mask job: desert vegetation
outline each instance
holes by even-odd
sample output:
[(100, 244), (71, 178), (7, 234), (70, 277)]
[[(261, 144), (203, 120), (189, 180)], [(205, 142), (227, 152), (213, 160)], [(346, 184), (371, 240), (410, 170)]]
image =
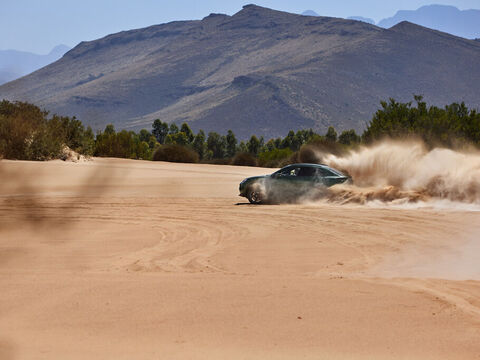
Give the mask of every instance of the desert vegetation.
[(9, 159), (32, 160), (47, 160), (61, 157), (63, 146), (67, 146), (73, 150), (86, 155), (93, 155), (96, 145), (94, 133), (90, 127), (85, 128), (79, 119), (54, 115), (49, 118), (48, 113), (34, 105), (23, 102), (11, 102), (4, 100), (0, 102), (0, 157)]
[(188, 124), (184, 123), (179, 126), (174, 123), (169, 124), (158, 119), (153, 122), (151, 130), (143, 129), (139, 132), (123, 130), (117, 132), (111, 123), (102, 131), (98, 131), (95, 135), (90, 127), (85, 128), (79, 119), (52, 115), (36, 106), (25, 102), (10, 102), (5, 100), (0, 103), (0, 156), (7, 159), (44, 160), (59, 158), (65, 145), (82, 155), (178, 162), (199, 162), (250, 166), (277, 167), (298, 161), (313, 162), (319, 150), (325, 153), (341, 154), (362, 144), (367, 144), (385, 138), (419, 138), (429, 147), (437, 146), (455, 148), (466, 146), (480, 146), (480, 113), (467, 107), (464, 103), (454, 103), (443, 108), (428, 106), (421, 96), (414, 96), (414, 102), (400, 103), (393, 99), (381, 102), (381, 107), (374, 115), (363, 134), (358, 135), (354, 129), (346, 130), (338, 134), (334, 127), (330, 126), (325, 134), (319, 134), (311, 129), (292, 130), (283, 138), (266, 139), (252, 135), (247, 141), (239, 141), (230, 129), (225, 135), (214, 132), (206, 133), (201, 129), (195, 134)]

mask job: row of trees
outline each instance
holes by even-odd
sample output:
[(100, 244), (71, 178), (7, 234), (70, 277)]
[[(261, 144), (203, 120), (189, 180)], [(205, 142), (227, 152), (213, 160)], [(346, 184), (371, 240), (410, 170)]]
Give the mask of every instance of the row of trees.
[(432, 106), (428, 107), (421, 96), (415, 96), (416, 107), (410, 103), (401, 103), (391, 99), (387, 102), (381, 102), (381, 108), (375, 114), (364, 133), (360, 136), (353, 130), (343, 131), (339, 136), (333, 127), (329, 127), (326, 133), (322, 135), (310, 129), (289, 132), (284, 138), (266, 139), (252, 135), (248, 141), (238, 141), (234, 133), (230, 130), (224, 135), (212, 131), (206, 135), (202, 129), (195, 134), (186, 122), (179, 126), (174, 123), (169, 124), (158, 119), (153, 122), (151, 131), (144, 129), (138, 132), (123, 130), (117, 132), (111, 124), (95, 135), (90, 127), (85, 128), (78, 119), (54, 115), (49, 117), (47, 112), (31, 104), (20, 102), (0, 101), (0, 156), (6, 158), (32, 160), (42, 160), (60, 157), (65, 145), (81, 154), (138, 159), (172, 161), (230, 163), (241, 165), (279, 166), (294, 160), (299, 150), (308, 145), (320, 148), (324, 151), (337, 153), (362, 144), (366, 144), (385, 137), (400, 138), (415, 136), (421, 138), (430, 146), (438, 145), (452, 147), (467, 143), (480, 146), (480, 113), (467, 108), (464, 103), (458, 104), (454, 103), (443, 108)]
[[(168, 124), (156, 119), (152, 126), (152, 133), (159, 145), (165, 148), (176, 146), (177, 152), (180, 151), (179, 146), (186, 148), (194, 152), (200, 161), (229, 162), (236, 164), (248, 163), (249, 164), (258, 163), (263, 166), (274, 166), (290, 157), (304, 145), (310, 143), (315, 143), (333, 147), (340, 145), (347, 146), (353, 146), (361, 142), (361, 138), (353, 129), (342, 132), (337, 139), (337, 133), (333, 127), (330, 127), (324, 137), (316, 133), (311, 129), (306, 130), (290, 131), (286, 137), (271, 139), (266, 142), (264, 138), (252, 135), (248, 141), (238, 141), (234, 133), (230, 129), (224, 136), (215, 132), (210, 132), (207, 137), (202, 129), (196, 135), (187, 124), (183, 123), (180, 128), (174, 123)], [(171, 151), (162, 151), (160, 155), (155, 157), (155, 160), (161, 160), (172, 161)], [(189, 159), (189, 163), (195, 157), (184, 150), (182, 151)]]
[(480, 113), (473, 109), (468, 109), (465, 103), (454, 103), (441, 108), (434, 106), (428, 106), (421, 96), (416, 95), (414, 98), (416, 107), (411, 102), (403, 103), (398, 102), (393, 99), (381, 102), (382, 108), (378, 110), (362, 136), (363, 142), (368, 143), (386, 137), (394, 138), (415, 137), (420, 137), (427, 145), (432, 146), (456, 147), (463, 144), (472, 144), (480, 147)]
[(159, 145), (155, 137), (148, 131), (144, 129), (139, 132), (138, 134), (132, 131), (123, 130), (117, 133), (113, 125), (110, 124), (106, 126), (104, 131), (98, 131), (96, 137), (94, 154), (95, 156), (124, 158), (150, 160), (153, 153)]

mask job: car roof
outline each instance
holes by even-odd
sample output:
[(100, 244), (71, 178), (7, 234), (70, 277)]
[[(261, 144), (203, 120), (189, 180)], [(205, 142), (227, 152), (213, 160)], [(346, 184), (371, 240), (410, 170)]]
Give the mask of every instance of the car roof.
[(291, 164), (284, 167), (284, 168), (291, 167), (308, 167), (315, 168), (331, 168), (324, 164), (305, 163), (297, 163), (295, 164)]
[(327, 169), (332, 172), (338, 176), (345, 176), (343, 173), (329, 166), (324, 164), (304, 163), (298, 163), (296, 164), (291, 164), (284, 167), (277, 171), (278, 172), (283, 170), (284, 169), (299, 167), (308, 168)]

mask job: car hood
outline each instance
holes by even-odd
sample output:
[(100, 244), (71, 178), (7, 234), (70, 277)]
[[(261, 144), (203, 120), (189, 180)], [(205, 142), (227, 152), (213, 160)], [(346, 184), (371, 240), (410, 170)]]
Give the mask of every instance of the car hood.
[(245, 183), (257, 180), (267, 178), (271, 176), (269, 175), (265, 175), (261, 176), (255, 176), (246, 178), (241, 182), (244, 183)]
[(266, 178), (270, 177), (270, 175), (260, 175), (262, 176), (257, 176), (246, 178), (249, 180), (254, 180)]

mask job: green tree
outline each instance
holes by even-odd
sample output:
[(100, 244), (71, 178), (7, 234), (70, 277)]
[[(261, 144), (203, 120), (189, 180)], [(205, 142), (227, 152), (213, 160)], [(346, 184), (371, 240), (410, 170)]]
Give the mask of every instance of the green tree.
[(300, 131), (295, 134), (291, 140), (290, 149), (294, 151), (298, 151), (302, 145), (303, 143), (303, 137), (301, 132)]
[(337, 141), (337, 133), (334, 127), (332, 126), (331, 125), (328, 129), (326, 134), (325, 137), (327, 141), (332, 142), (332, 143)]
[(268, 151), (272, 151), (276, 148), (275, 141), (274, 139), (270, 139), (266, 144), (265, 146), (265, 150)]
[(225, 138), (219, 135), (219, 134), (215, 132), (211, 132), (208, 134), (207, 143), (207, 149), (212, 152), (212, 157), (218, 159), (224, 158), (226, 149)]
[(158, 147), (160, 144), (157, 140), (155, 136), (154, 137), (153, 135), (149, 138), (148, 143), (150, 149), (154, 149)]
[(292, 150), (294, 150), (293, 145), (294, 147), (294, 140), (295, 134), (293, 130), (290, 130), (285, 138), (282, 140), (279, 148), (289, 148)]
[(232, 130), (228, 130), (226, 137), (226, 157), (228, 157), (230, 158), (235, 156), (237, 145), (237, 140)]
[(104, 131), (105, 135), (115, 135), (116, 132), (113, 124), (108, 124), (105, 129)]
[(257, 156), (260, 150), (260, 146), (261, 144), (259, 139), (254, 135), (253, 135), (247, 143), (246, 145), (249, 153), (255, 156)]
[(178, 127), (175, 123), (171, 123), (169, 129), (169, 134), (174, 135), (178, 133), (179, 132), (179, 128)]
[(199, 155), (200, 160), (203, 160), (205, 156), (206, 151), (205, 134), (203, 130), (199, 130), (193, 141), (192, 146), (193, 150)]
[(148, 143), (144, 141), (142, 141), (138, 144), (136, 152), (138, 159), (149, 160), (151, 159), (152, 153)]
[(244, 141), (241, 141), (238, 146), (237, 149), (237, 153), (248, 153), (248, 150), (247, 146)]
[(95, 151), (95, 137), (92, 129), (89, 125), (84, 133), (82, 141), (82, 146), (81, 144), (82, 149), (81, 153), (92, 157)]
[(346, 130), (341, 133), (338, 139), (339, 143), (340, 143), (344, 145), (350, 145), (355, 144), (360, 142), (361, 138), (356, 133), (354, 129), (349, 129), (351, 130)]
[(149, 131), (145, 129), (141, 129), (138, 135), (140, 141), (143, 141), (148, 143), (149, 140), (152, 135)]
[(194, 134), (193, 132), (187, 123), (184, 122), (181, 126), (180, 131), (180, 132), (184, 133), (187, 138), (188, 142), (188, 144), (191, 144), (193, 142), (194, 138)]
[(165, 139), (168, 134), (169, 130), (169, 127), (167, 123), (164, 123), (158, 119), (156, 119), (152, 125), (153, 131), (152, 129), (152, 133), (160, 144), (164, 144), (165, 143)]
[(183, 132), (179, 132), (174, 135), (173, 134), (174, 142), (174, 143), (180, 145), (185, 146), (189, 144), (190, 144), (190, 142), (188, 136)]

